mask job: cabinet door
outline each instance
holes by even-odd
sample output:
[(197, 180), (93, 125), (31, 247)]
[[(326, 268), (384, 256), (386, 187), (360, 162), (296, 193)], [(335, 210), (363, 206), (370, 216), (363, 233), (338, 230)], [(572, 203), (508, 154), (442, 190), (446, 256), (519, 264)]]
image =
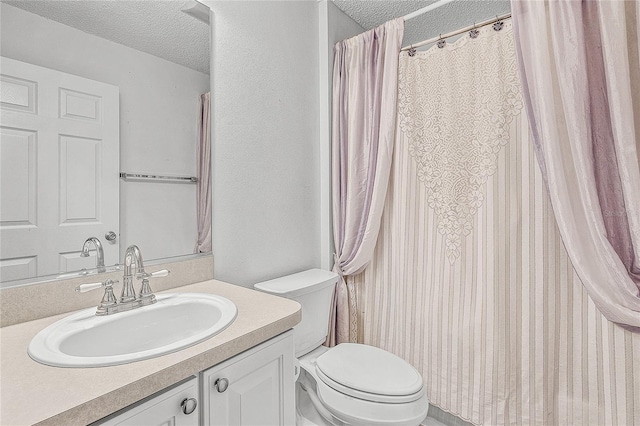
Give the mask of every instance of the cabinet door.
[(289, 331), (202, 373), (203, 393), (203, 422), (207, 425), (242, 426), (295, 425), (294, 374), (294, 352), (292, 331)]
[(198, 402), (198, 378), (194, 378), (189, 381), (154, 396), (138, 405), (116, 414), (94, 424), (102, 426), (195, 426), (199, 425), (199, 407), (196, 406)]

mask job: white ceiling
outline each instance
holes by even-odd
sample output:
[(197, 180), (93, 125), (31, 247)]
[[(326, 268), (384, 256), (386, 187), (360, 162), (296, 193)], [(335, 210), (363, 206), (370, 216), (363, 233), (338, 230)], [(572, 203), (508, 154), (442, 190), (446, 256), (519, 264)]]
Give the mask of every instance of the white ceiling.
[(209, 73), (209, 26), (180, 10), (187, 0), (129, 0), (125, 1), (99, 0), (65, 1), (47, 0), (19, 0), (2, 2), (78, 29), (82, 31), (165, 59), (204, 73)]
[[(125, 1), (99, 0), (66, 1), (46, 0), (3, 0), (2, 2), (92, 34), (168, 60), (205, 73), (209, 73), (209, 26), (180, 10), (187, 0), (129, 0)], [(501, 14), (508, 13), (510, 9), (508, 0), (457, 0), (405, 23), (404, 45), (424, 40)], [(396, 17), (400, 17), (434, 2), (436, 0), (332, 0), (335, 5), (366, 29), (370, 29)]]

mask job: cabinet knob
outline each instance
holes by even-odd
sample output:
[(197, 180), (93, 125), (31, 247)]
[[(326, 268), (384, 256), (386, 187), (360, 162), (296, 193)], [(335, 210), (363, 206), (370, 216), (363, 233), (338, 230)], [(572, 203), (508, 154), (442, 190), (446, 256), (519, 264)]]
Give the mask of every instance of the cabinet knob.
[(185, 398), (181, 403), (181, 408), (183, 413), (186, 415), (192, 414), (195, 410), (197, 406), (197, 400), (194, 398)]
[(117, 235), (116, 233), (112, 231), (108, 231), (105, 235), (105, 239), (108, 241), (115, 241), (117, 237)]
[(224, 378), (219, 378), (214, 382), (214, 386), (219, 393), (222, 393), (226, 391), (229, 385), (229, 383), (228, 379)]

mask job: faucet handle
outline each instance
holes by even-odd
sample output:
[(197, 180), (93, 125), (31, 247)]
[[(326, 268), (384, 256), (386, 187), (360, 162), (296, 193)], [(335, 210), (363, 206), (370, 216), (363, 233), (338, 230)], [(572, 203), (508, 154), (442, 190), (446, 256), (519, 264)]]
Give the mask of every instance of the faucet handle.
[(113, 284), (118, 283), (118, 280), (107, 279), (106, 281), (97, 283), (83, 284), (75, 288), (75, 291), (83, 293), (89, 291), (104, 287), (105, 291), (102, 299), (96, 311), (96, 315), (100, 316), (107, 315), (118, 312), (119, 307), (117, 304), (117, 300), (113, 293)]
[(118, 280), (114, 280), (108, 279), (107, 281), (101, 282), (85, 284), (82, 284), (75, 288), (75, 291), (78, 292), (82, 293), (90, 291), (104, 287), (107, 288), (112, 287), (114, 283), (115, 284), (119, 282)]
[(78, 292), (82, 293), (104, 287), (104, 283), (100, 282), (97, 283), (83, 284), (82, 284), (75, 288), (75, 291)]
[(156, 303), (156, 298), (151, 289), (149, 283), (149, 278), (165, 277), (169, 275), (170, 271), (165, 269), (154, 272), (150, 274), (146, 273), (141, 276), (142, 280), (141, 288), (139, 294), (139, 299), (142, 306), (150, 305), (151, 304)]
[(165, 269), (150, 273), (152, 274), (145, 274), (144, 278), (150, 278), (165, 277), (169, 275), (170, 273), (170, 271)]

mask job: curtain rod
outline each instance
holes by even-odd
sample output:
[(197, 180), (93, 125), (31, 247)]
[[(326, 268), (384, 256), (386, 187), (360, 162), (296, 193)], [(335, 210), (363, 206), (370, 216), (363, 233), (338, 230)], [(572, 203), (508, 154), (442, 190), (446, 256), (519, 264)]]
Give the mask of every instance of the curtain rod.
[(510, 18), (512, 14), (507, 14), (503, 15), (475, 24), (471, 25), (467, 27), (442, 35), (417, 43), (407, 46), (403, 47), (400, 51), (404, 51), (419, 47), (441, 40), (469, 31), (488, 25)]
[(404, 20), (406, 21), (414, 18), (430, 11), (438, 8), (453, 1), (454, 0), (440, 0), (427, 6), (410, 13), (404, 16)]
[(169, 180), (173, 180), (191, 183), (198, 183), (198, 177), (182, 176), (170, 176), (149, 174), (133, 173), (120, 172), (119, 176), (123, 179), (127, 179), (131, 178), (136, 179), (150, 179)]

